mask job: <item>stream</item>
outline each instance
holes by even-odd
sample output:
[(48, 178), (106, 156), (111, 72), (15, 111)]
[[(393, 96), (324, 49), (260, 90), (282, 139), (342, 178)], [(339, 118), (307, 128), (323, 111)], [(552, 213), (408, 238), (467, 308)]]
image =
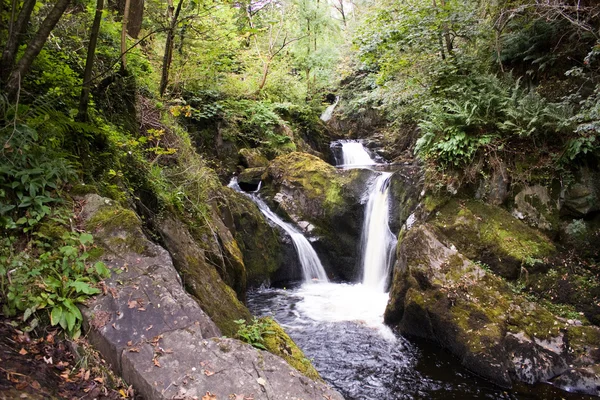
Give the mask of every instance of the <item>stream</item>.
[[(383, 315), (388, 299), (388, 289), (396, 238), (388, 226), (389, 213), (388, 192), (390, 173), (380, 172), (368, 187), (361, 247), (362, 280), (358, 283), (328, 282), (319, 260), (310, 244), (293, 225), (284, 221), (271, 211), (256, 193), (246, 193), (258, 206), (267, 219), (284, 230), (291, 237), (304, 273), (304, 280), (290, 287), (256, 289), (248, 293), (248, 307), (255, 316), (272, 316), (286, 331), (304, 352), (324, 379), (348, 400), (439, 399), (555, 399), (588, 398), (556, 390), (551, 385), (538, 385), (534, 387), (522, 385), (511, 391), (504, 390), (476, 376), (462, 368), (457, 360), (441, 349), (430, 343), (409, 340), (395, 333), (383, 323)], [(368, 168), (376, 164), (361, 143), (354, 141), (342, 141), (342, 160), (338, 161), (342, 168)], [(234, 178), (229, 186), (241, 192)]]

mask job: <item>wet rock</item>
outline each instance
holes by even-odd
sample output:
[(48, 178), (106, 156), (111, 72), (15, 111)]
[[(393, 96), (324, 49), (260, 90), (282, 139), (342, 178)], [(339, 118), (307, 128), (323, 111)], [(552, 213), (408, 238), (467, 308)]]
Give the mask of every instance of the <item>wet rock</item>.
[[(575, 375), (573, 368), (596, 368), (600, 354), (600, 329), (592, 326), (573, 326), (554, 316), (544, 308), (514, 293), (504, 280), (486, 271), (460, 253), (450, 240), (436, 232), (436, 228), (428, 224), (421, 224), (406, 231), (397, 249), (397, 259), (389, 302), (384, 315), (386, 323), (397, 326), (401, 333), (434, 341), (452, 352), (466, 368), (502, 386), (510, 387), (515, 380), (532, 384), (553, 379), (568, 371)], [(586, 393), (586, 387), (583, 383), (570, 389)]]
[(255, 204), (248, 197), (229, 188), (224, 188), (218, 201), (220, 213), (229, 230), (233, 235), (242, 253), (243, 261), (245, 266), (247, 283), (249, 287), (257, 287), (266, 282), (273, 282), (274, 275), (279, 269), (284, 267), (283, 247), (286, 245), (281, 238), (279, 231), (271, 226)]
[(359, 243), (365, 203), (366, 199), (363, 195), (368, 181), (375, 176), (374, 172), (367, 170), (339, 170), (315, 156), (304, 153), (291, 153), (274, 160), (266, 171), (263, 192), (274, 204), (275, 212), (286, 214), (288, 218), (297, 223), (305, 221), (313, 225), (314, 229), (311, 233), (319, 240), (313, 244), (326, 268), (333, 269), (337, 275), (349, 280), (355, 279), (359, 274), (356, 261), (359, 257), (357, 244)]
[(600, 392), (600, 366), (596, 365), (592, 367), (570, 369), (551, 381), (556, 386), (564, 390), (571, 392), (575, 392), (598, 396)]
[(248, 168), (241, 172), (238, 177), (238, 183), (241, 189), (248, 192), (256, 191), (258, 189), (262, 179), (262, 176), (266, 169), (265, 167), (258, 167), (256, 168)]

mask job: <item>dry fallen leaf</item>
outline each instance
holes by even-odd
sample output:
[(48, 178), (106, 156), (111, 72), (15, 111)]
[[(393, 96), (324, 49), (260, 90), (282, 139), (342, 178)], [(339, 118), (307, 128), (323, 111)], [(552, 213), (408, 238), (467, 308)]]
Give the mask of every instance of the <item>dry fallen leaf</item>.
[(161, 367), (160, 362), (159, 362), (157, 357), (156, 356), (152, 359), (154, 366), (159, 367)]
[(205, 395), (202, 398), (202, 400), (217, 400), (217, 399), (216, 395), (212, 394), (208, 391), (207, 391)]
[(149, 326), (144, 330), (148, 331), (153, 328), (153, 325), (151, 325)]
[(31, 383), (31, 387), (36, 390), (41, 390), (41, 386), (39, 382), (35, 380), (34, 379)]
[(131, 301), (128, 301), (128, 308), (130, 308), (130, 309), (138, 307), (138, 305), (137, 301), (133, 300), (129, 300)]
[(204, 372), (204, 373), (206, 376), (210, 376), (214, 375), (214, 372), (210, 371), (205, 369)]
[(127, 342), (127, 346), (129, 346), (129, 347), (133, 345), (133, 343), (131, 340)]
[(129, 348), (128, 351), (131, 352), (139, 353), (140, 352), (139, 348), (135, 347), (131, 347), (133, 348)]
[(26, 350), (23, 348), (21, 348), (21, 350), (19, 352), (20, 355), (24, 355), (28, 354), (27, 350)]
[(256, 379), (259, 384), (260, 385), (264, 387), (266, 384), (266, 380), (264, 378), (260, 377)]

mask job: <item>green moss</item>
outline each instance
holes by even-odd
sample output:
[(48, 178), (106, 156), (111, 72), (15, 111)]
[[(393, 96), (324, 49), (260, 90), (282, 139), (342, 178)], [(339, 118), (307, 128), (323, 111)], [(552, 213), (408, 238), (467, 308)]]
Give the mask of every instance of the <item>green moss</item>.
[(449, 198), (450, 197), (435, 195), (427, 195), (423, 201), (423, 203), (426, 212), (431, 213), (448, 202)]
[(58, 222), (51, 220), (40, 223), (38, 227), (37, 233), (42, 237), (44, 237), (50, 240), (57, 240), (61, 239), (64, 235), (70, 231), (66, 226)]
[(123, 230), (130, 231), (141, 227), (141, 222), (138, 216), (132, 210), (123, 208), (116, 206), (108, 206), (100, 209), (86, 224), (87, 228), (91, 230), (101, 228), (108, 231), (115, 230)]
[(94, 261), (98, 260), (104, 255), (105, 251), (102, 247), (94, 246), (93, 248), (89, 249), (88, 250), (89, 257), (88, 261)]
[(261, 320), (269, 323), (269, 330), (274, 333), (265, 335), (264, 340), (264, 344), (268, 351), (283, 358), (289, 364), (304, 375), (314, 380), (321, 380), (320, 376), (310, 361), (306, 358), (304, 354), (300, 349), (278, 323), (271, 318), (264, 318)]
[(548, 238), (516, 219), (509, 213), (503, 209), (474, 200), (466, 200), (452, 199), (439, 209), (432, 221), (433, 225), (444, 233), (457, 247), (461, 253), (474, 260), (480, 260), (489, 265), (497, 273), (508, 278), (516, 278), (520, 272), (520, 268), (529, 258), (542, 259), (548, 257), (557, 250)]

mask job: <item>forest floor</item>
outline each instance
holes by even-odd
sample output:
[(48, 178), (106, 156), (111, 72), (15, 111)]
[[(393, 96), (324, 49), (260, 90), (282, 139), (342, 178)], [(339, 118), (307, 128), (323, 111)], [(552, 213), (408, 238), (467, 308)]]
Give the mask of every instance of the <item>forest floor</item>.
[(106, 364), (83, 338), (73, 342), (63, 339), (56, 328), (38, 329), (37, 335), (25, 333), (14, 327), (11, 320), (0, 316), (0, 400), (9, 399), (88, 399), (109, 400), (134, 398), (133, 390), (124, 385), (122, 381), (111, 373)]

